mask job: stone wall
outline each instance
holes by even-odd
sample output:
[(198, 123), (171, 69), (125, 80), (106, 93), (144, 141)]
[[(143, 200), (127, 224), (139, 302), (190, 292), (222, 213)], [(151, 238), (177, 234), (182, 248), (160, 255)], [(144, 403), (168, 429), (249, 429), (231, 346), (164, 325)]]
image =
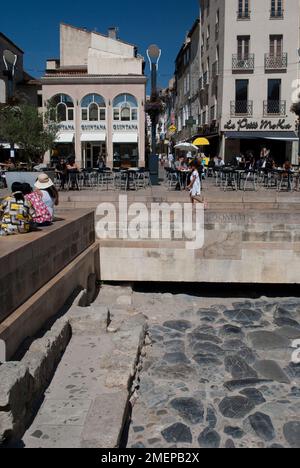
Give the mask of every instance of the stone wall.
[(106, 281), (127, 281), (226, 283), (296, 284), (300, 283), (300, 271), (299, 267), (300, 251), (300, 214), (298, 209), (291, 212), (287, 210), (272, 211), (207, 212), (205, 219), (205, 243), (203, 248), (199, 250), (186, 250), (184, 241), (136, 241), (100, 240), (100, 250), (101, 280)]

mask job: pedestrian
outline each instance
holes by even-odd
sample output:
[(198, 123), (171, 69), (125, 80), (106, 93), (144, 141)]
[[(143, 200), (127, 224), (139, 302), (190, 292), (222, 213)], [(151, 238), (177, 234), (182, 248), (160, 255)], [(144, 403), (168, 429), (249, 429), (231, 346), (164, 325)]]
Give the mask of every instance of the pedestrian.
[(196, 202), (203, 202), (200, 200), (201, 194), (201, 182), (199, 173), (198, 168), (198, 163), (196, 160), (191, 163), (190, 168), (191, 166), (192, 174), (190, 179), (190, 183), (187, 187), (187, 190), (190, 190), (190, 195), (191, 201), (194, 205)]
[(51, 217), (51, 221), (53, 221), (54, 215), (54, 210), (55, 206), (58, 206), (59, 202), (59, 195), (52, 181), (47, 174), (40, 174), (35, 184), (35, 188), (41, 192), (42, 198), (50, 213)]
[(37, 189), (33, 191), (31, 186), (25, 182), (21, 187), (21, 190), (26, 200), (31, 203), (34, 209), (35, 213), (33, 216), (33, 223), (36, 225), (33, 227), (44, 227), (52, 225), (52, 217), (49, 210), (43, 200), (43, 196), (41, 191)]
[(0, 204), (0, 236), (5, 236), (19, 234), (24, 234), (30, 231), (35, 212), (33, 207), (30, 202), (26, 200), (22, 192), (22, 184), (18, 182), (12, 183), (12, 194), (4, 199)]

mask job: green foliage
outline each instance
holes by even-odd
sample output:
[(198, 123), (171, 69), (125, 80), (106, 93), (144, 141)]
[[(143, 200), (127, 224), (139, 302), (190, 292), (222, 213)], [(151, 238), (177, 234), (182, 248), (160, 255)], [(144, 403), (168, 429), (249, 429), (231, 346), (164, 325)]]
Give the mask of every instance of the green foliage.
[(53, 148), (58, 130), (58, 125), (54, 122), (50, 122), (49, 116), (52, 110), (48, 108), (45, 114), (41, 114), (36, 108), (27, 104), (17, 106), (11, 106), (5, 105), (0, 107), (0, 139), (9, 143), (17, 145), (22, 149), (22, 158), (27, 162), (33, 162), (37, 161), (44, 155), (46, 151)]

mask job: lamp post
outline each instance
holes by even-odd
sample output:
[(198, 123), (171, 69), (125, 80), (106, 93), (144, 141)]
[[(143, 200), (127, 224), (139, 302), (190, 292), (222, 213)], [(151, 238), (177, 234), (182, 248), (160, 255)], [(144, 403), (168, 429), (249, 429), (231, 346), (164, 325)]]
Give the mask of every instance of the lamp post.
[(158, 122), (158, 118), (160, 114), (161, 110), (161, 101), (159, 98), (157, 88), (157, 74), (158, 66), (161, 55), (161, 51), (158, 46), (152, 45), (147, 49), (147, 54), (149, 61), (151, 73), (151, 97), (146, 109), (151, 119), (152, 148), (149, 164), (150, 176), (152, 185), (159, 185), (159, 164), (158, 157), (156, 153), (156, 131)]
[[(14, 83), (15, 69), (18, 57), (18, 56), (11, 51), (9, 50), (4, 50), (3, 55), (3, 60), (6, 68), (3, 75), (7, 76), (8, 84), (7, 101), (10, 102), (14, 95)], [(15, 144), (11, 143), (10, 156), (11, 158), (15, 158), (15, 152), (14, 145)]]

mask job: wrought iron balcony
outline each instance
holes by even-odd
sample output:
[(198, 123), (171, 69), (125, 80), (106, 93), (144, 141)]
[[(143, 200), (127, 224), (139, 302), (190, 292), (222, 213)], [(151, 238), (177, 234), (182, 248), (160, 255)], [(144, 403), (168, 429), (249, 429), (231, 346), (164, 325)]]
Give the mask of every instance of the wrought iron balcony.
[(245, 56), (241, 56), (237, 54), (234, 54), (232, 58), (232, 67), (233, 71), (238, 71), (245, 72), (249, 71), (250, 72), (254, 71), (255, 63), (255, 55), (253, 54), (249, 54)]
[(240, 20), (250, 20), (251, 16), (251, 14), (250, 10), (245, 10), (243, 11), (238, 11), (237, 14), (237, 19)]
[(274, 101), (275, 100), (267, 100), (269, 101), (264, 101), (264, 116), (285, 116), (286, 114), (286, 110), (287, 106), (286, 105), (286, 101), (282, 101), (278, 100)]
[(231, 116), (234, 117), (243, 116), (247, 117), (251, 117), (253, 114), (253, 101), (231, 101)]
[(274, 55), (270, 54), (265, 54), (265, 69), (268, 70), (286, 70), (288, 65), (288, 56), (287, 52), (286, 53)]

